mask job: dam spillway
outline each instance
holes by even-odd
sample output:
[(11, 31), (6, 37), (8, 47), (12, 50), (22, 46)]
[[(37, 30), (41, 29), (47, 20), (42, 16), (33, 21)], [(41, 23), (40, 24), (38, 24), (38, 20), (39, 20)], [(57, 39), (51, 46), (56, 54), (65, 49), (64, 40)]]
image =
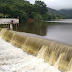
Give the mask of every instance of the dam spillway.
[[(24, 59), (22, 59), (23, 61), (19, 60), (17, 61), (17, 59), (16, 60), (17, 62), (11, 65), (16, 66), (17, 63), (19, 63), (21, 67), (21, 68), (18, 70), (19, 67), (18, 67), (19, 65), (18, 64), (15, 70), (14, 69), (11, 69), (14, 70), (14, 71), (9, 71), (9, 72), (14, 72), (16, 70), (16, 72), (21, 72), (21, 69), (23, 72), (26, 72), (25, 67), (26, 67), (26, 69), (28, 69), (28, 66), (32, 71), (30, 71), (31, 72), (33, 71), (33, 72), (35, 72), (35, 70), (33, 70), (34, 69), (34, 66), (37, 66), (35, 68), (37, 68), (38, 71), (36, 71), (36, 72), (60, 72), (58, 69), (60, 69), (61, 71), (72, 72), (72, 47), (66, 45), (60, 44), (59, 43), (56, 43), (52, 41), (46, 40), (45, 39), (41, 39), (41, 38), (34, 37), (27, 34), (24, 35), (23, 34), (19, 34), (19, 33), (5, 29), (0, 29), (0, 37), (1, 37), (0, 39), (2, 40), (1, 38), (3, 38), (5, 40), (9, 42), (11, 42), (9, 43), (10, 44), (10, 43), (13, 44), (14, 46), (21, 48), (25, 53), (24, 53), (25, 55), (22, 55), (22, 57), (24, 57)], [(14, 52), (16, 52), (16, 50), (14, 49), (14, 47), (12, 47), (7, 44), (5, 45), (8, 46), (8, 48), (7, 47), (5, 47), (6, 50), (3, 50), (4, 48), (2, 48), (2, 45), (4, 45), (4, 42), (2, 43), (0, 42), (0, 49), (1, 49), (1, 54), (0, 55), (2, 55), (2, 50), (5, 55), (7, 51), (7, 49), (9, 49), (9, 51), (11, 51), (8, 53), (7, 54), (10, 54), (10, 52), (12, 53), (13, 51), (14, 50)], [(42, 69), (41, 70), (40, 69), (38, 70), (38, 65), (37, 64), (41, 63), (42, 64)], [(51, 69), (49, 69), (50, 65), (53, 65), (51, 66), (54, 69), (53, 66), (56, 68), (55, 71), (54, 70), (53, 71), (51, 71)], [(16, 53), (18, 57), (17, 58), (21, 56), (21, 53), (19, 51)], [(24, 65), (21, 65), (21, 63), (20, 62), (22, 62), (22, 63), (27, 63), (25, 66)], [(2, 64), (6, 63), (7, 64), (9, 61), (7, 61), (5, 62), (3, 61), (4, 63), (1, 63)], [(27, 56), (26, 52), (29, 53)], [(8, 72), (8, 71), (4, 71), (4, 72)], [(6, 60), (9, 58), (7, 57)], [(0, 59), (3, 60), (3, 58)], [(25, 59), (26, 59), (26, 62), (25, 62)], [(36, 64), (34, 65), (35, 62)], [(30, 54), (32, 54), (31, 56)], [(32, 56), (33, 54), (34, 56)], [(30, 57), (29, 59), (28, 57)], [(34, 62), (32, 62), (34, 60)], [(27, 62), (29, 62), (28, 64)], [(45, 61), (46, 63), (44, 63)], [(43, 64), (45, 64), (45, 66)], [(42, 69), (44, 70), (42, 71)], [(25, 71), (23, 71), (24, 69)], [(29, 72), (29, 70), (27, 72)], [(14, 57), (12, 58), (13, 59)], [(11, 57), (10, 60), (11, 60)], [(50, 71), (47, 71), (50, 70)], [(32, 59), (30, 60), (30, 59)], [(12, 61), (13, 62), (13, 60)], [(18, 61), (20, 61), (18, 62)], [(40, 61), (42, 61), (40, 62)], [(49, 64), (51, 64), (49, 65)], [(31, 66), (32, 65), (32, 67)], [(45, 67), (43, 68), (43, 67)], [(7, 49), (6, 48), (7, 48)], [(15, 55), (14, 55), (15, 56)], [(26, 55), (26, 56), (25, 55)], [(29, 56), (28, 55), (29, 55)], [(10, 56), (9, 56), (10, 57)], [(28, 59), (27, 59), (28, 58)], [(10, 63), (9, 63), (10, 64)], [(41, 65), (40, 65), (41, 66)], [(15, 68), (15, 67), (14, 67)], [(20, 71), (19, 70), (20, 70)], [(57, 70), (57, 71), (56, 70)]]
[(10, 43), (7, 42), (0, 38), (0, 72), (61, 72), (56, 68), (55, 68), (52, 66), (49, 65), (51, 64), (45, 63), (43, 59), (39, 59), (36, 57), (32, 55), (28, 54), (25, 52), (24, 53), (22, 49), (21, 51), (21, 49), (14, 46)]

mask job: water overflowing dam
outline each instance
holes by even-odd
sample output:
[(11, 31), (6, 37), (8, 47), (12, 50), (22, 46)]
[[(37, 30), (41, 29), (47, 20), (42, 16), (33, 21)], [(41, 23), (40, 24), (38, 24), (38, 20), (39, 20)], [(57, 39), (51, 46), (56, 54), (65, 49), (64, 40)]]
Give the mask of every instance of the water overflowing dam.
[[(31, 36), (27, 34), (20, 34), (14, 31), (12, 31), (5, 29), (0, 29), (0, 38), (1, 36), (0, 41), (0, 72), (59, 72), (63, 71), (68, 72), (72, 72), (72, 47), (65, 45), (61, 44), (51, 41), (43, 39), (37, 37)], [(11, 43), (8, 43), (9, 41)], [(6, 42), (7, 40), (8, 42)], [(59, 71), (60, 70), (62, 71)]]

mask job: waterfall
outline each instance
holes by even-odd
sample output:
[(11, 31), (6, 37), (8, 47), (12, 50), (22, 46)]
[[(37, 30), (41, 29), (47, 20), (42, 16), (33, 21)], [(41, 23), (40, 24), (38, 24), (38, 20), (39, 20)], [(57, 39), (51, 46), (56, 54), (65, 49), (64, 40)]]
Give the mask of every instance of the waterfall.
[(0, 34), (3, 39), (11, 43), (16, 46), (21, 48), (23, 50), (30, 54), (35, 55), (33, 56), (37, 56), (37, 58), (44, 59), (44, 61), (50, 64), (63, 71), (71, 72), (72, 70), (72, 47), (65, 45), (57, 43), (53, 41), (47, 40), (40, 38), (32, 36), (28, 34), (22, 34), (18, 32), (12, 31), (5, 29), (0, 29), (1, 33), (0, 31), (1, 34)]
[(72, 72), (72, 57), (68, 65), (67, 69), (68, 71), (66, 72)]
[(15, 33), (14, 33), (12, 37), (11, 42), (12, 44), (18, 47), (21, 47), (22, 43), (23, 45), (25, 41), (28, 36), (29, 35), (23, 35)]

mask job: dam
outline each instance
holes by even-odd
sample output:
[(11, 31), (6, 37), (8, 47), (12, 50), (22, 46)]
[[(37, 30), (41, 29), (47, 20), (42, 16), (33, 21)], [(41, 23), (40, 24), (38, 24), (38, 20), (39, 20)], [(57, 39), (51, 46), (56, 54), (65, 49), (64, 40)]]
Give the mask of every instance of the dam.
[(32, 36), (31, 36), (28, 34), (21, 34), (15, 31), (13, 31), (5, 29), (0, 29), (0, 66), (1, 64), (0, 68), (0, 72), (62, 72), (60, 71), (65, 72), (72, 72), (72, 47), (70, 46), (65, 45), (58, 43), (48, 40), (47, 40), (40, 38)]

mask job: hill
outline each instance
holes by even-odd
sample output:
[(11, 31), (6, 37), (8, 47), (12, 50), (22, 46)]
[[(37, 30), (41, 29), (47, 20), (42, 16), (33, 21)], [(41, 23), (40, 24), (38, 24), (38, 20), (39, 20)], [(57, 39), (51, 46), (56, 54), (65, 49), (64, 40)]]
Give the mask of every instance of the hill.
[(72, 9), (62, 9), (58, 11), (66, 15), (66, 18), (72, 18)]
[(21, 22), (22, 20), (23, 22), (26, 21), (24, 22), (28, 21), (29, 18), (33, 19), (35, 21), (40, 21), (47, 20), (56, 19), (71, 18), (72, 18), (72, 10), (59, 10), (59, 11), (52, 9), (48, 7), (47, 6), (43, 1), (38, 1), (36, 0), (35, 3), (36, 4), (30, 4), (30, 2), (25, 0), (0, 0), (0, 18), (6, 17), (9, 18), (15, 18), (19, 17)]
[(63, 17), (68, 19), (72, 19), (72, 9), (62, 9), (57, 11), (57, 10), (52, 9), (48, 7), (48, 13), (53, 15), (57, 17), (58, 16)]
[(61, 15), (63, 14), (58, 11), (48, 7), (48, 13), (55, 15), (59, 15), (57, 14)]
[(48, 13), (52, 15), (53, 16), (60, 18), (66, 18), (66, 14), (64, 14), (64, 13), (53, 9), (48, 7)]

